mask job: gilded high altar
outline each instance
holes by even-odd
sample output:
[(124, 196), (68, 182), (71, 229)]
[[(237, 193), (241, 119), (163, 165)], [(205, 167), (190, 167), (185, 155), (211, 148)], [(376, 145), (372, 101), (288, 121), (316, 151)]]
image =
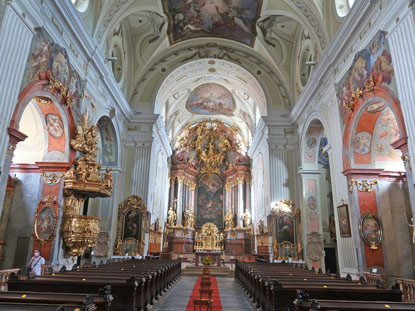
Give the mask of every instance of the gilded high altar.
[(195, 237), (195, 241), (194, 248), (196, 252), (205, 251), (210, 251), (219, 252), (222, 250), (222, 246), (223, 234), (219, 232), (217, 226), (209, 222), (203, 225), (200, 232), (196, 232)]

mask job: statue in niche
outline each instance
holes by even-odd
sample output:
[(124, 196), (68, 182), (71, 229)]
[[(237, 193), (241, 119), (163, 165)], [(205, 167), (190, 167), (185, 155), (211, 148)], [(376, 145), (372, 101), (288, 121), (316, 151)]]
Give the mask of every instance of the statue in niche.
[(299, 241), (296, 246), (296, 252), (297, 258), (298, 260), (302, 260), (303, 256), (302, 251), (303, 251), (303, 247), (300, 241)]
[(258, 227), (258, 234), (263, 234), (265, 233), (264, 224), (263, 220), (261, 220), (263, 219), (259, 220)]
[(412, 239), (413, 244), (415, 244), (415, 224), (413, 216), (411, 219), (412, 224), (408, 221), (405, 214), (404, 213), (405, 218), (407, 221), (407, 223), (412, 232), (413, 241)]
[(185, 219), (184, 224), (186, 228), (194, 228), (195, 222), (195, 218), (194, 214), (188, 211), (185, 211), (184, 216)]
[(171, 206), (168, 212), (168, 225), (171, 226), (175, 226), (176, 224), (176, 214), (172, 207)]
[(232, 212), (228, 212), (230, 213), (226, 213), (225, 218), (225, 229), (230, 230), (234, 228), (234, 213)]
[(273, 258), (275, 259), (279, 259), (279, 248), (278, 244), (276, 240), (273, 240), (272, 246), (273, 248)]
[(245, 226), (246, 228), (250, 226), (251, 222), (251, 215), (249, 211), (248, 210), (244, 210), (246, 211), (242, 214), (241, 218), (244, 224), (244, 228)]

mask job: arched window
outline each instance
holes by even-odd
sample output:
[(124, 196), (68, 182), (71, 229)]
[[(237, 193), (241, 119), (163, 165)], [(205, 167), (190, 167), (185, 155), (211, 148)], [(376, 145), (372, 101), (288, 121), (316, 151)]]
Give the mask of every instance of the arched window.
[(344, 17), (349, 13), (350, 9), (353, 4), (354, 0), (335, 0), (336, 11), (338, 16), (340, 17)]
[(74, 6), (79, 12), (84, 13), (88, 8), (89, 4), (89, 0), (71, 0)]

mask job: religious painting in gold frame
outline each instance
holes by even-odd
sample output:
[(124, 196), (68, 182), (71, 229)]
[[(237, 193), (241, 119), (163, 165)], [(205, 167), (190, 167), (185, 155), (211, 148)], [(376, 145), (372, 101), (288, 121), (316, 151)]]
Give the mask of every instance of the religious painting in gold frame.
[(378, 246), (381, 242), (383, 238), (383, 229), (382, 224), (379, 218), (373, 212), (368, 212), (361, 216), (359, 223), (359, 230), (361, 237), (365, 244), (370, 246), (375, 249), (374, 247)]
[(224, 205), (224, 191), (223, 182), (221, 178), (218, 174), (210, 173), (208, 174), (203, 174), (199, 179), (197, 188), (196, 201), (196, 228), (200, 228), (206, 223), (210, 222), (216, 225), (220, 229), (224, 228), (224, 221), (223, 217)]
[(47, 241), (52, 242), (57, 234), (55, 233), (56, 229), (59, 215), (59, 206), (56, 200), (56, 197), (44, 197), (38, 205), (35, 215), (34, 224), (34, 237), (41, 242), (45, 242)]
[(296, 242), (296, 223), (294, 218), (290, 215), (286, 214), (283, 214), (277, 217), (276, 218), (276, 225), (275, 223), (276, 234), (277, 240), (279, 244), (283, 243), (287, 243), (295, 244)]
[(349, 213), (347, 204), (344, 204), (337, 206), (337, 210), (339, 225), (340, 236), (343, 237), (351, 237), (351, 230)]
[(124, 255), (127, 253), (134, 256), (138, 254), (143, 254), (144, 250), (144, 235), (149, 229), (149, 219), (151, 215), (147, 210), (147, 207), (144, 201), (139, 196), (131, 195), (123, 201), (120, 205), (118, 213), (118, 221), (117, 240), (114, 249), (114, 255)]

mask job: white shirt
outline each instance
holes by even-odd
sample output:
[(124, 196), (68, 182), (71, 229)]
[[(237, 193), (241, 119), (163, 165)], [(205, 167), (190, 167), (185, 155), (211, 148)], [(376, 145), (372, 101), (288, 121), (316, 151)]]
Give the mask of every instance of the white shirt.
[(33, 256), (32, 259), (31, 267), (33, 272), (37, 275), (41, 275), (42, 269), (42, 265), (46, 264), (45, 263), (45, 259), (42, 257), (41, 256), (37, 257)]

